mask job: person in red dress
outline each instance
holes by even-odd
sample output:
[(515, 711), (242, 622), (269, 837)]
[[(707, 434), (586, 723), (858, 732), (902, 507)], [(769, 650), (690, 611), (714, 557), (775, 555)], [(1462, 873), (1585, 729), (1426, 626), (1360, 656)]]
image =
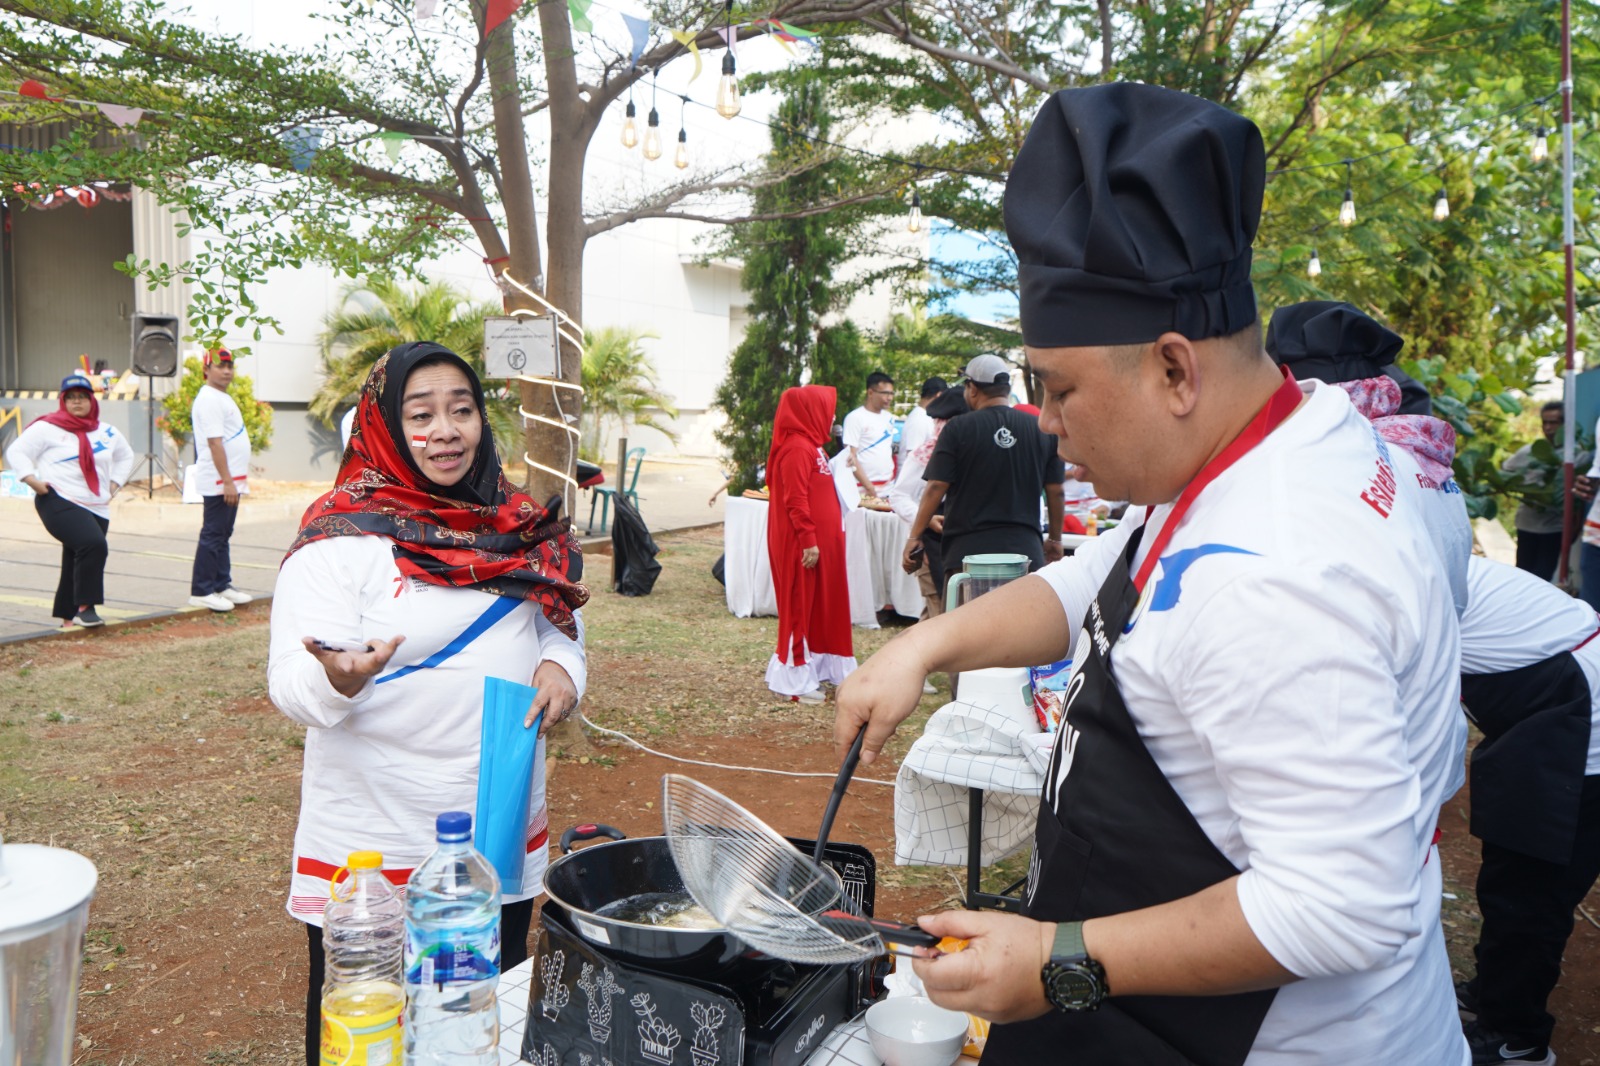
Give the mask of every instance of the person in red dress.
[(821, 683), (841, 683), (857, 665), (853, 652), (841, 508), (823, 446), (831, 433), (836, 404), (834, 387), (810, 385), (787, 389), (780, 398), (767, 467), (769, 496), (768, 549), (779, 617), (778, 645), (766, 672), (767, 685), (776, 693), (801, 702), (822, 702)]

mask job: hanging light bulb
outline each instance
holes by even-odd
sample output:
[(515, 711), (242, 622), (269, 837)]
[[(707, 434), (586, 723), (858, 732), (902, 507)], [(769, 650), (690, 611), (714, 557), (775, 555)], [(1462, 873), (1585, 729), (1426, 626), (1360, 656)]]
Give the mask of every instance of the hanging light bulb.
[(638, 144), (638, 135), (635, 121), (636, 111), (635, 103), (630, 99), (626, 106), (625, 113), (625, 118), (621, 133), (621, 142), (624, 148), (631, 149)]
[(922, 230), (922, 216), (919, 190), (913, 190), (907, 225), (908, 232), (915, 234)]
[(1442, 222), (1448, 219), (1450, 215), (1450, 207), (1447, 196), (1447, 191), (1442, 185), (1438, 192), (1433, 209), (1433, 217), (1435, 221)]
[(1545, 162), (1548, 158), (1547, 129), (1542, 125), (1538, 125), (1530, 144), (1530, 153), (1532, 161), (1536, 164)]
[(644, 158), (651, 161), (658, 159), (662, 153), (662, 149), (659, 126), (659, 113), (653, 106), (648, 115), (646, 132), (643, 147)]
[(1322, 265), (1316, 249), (1313, 246), (1307, 266), (1307, 273), (1309, 277), (1314, 279), (1320, 276), (1322, 272)]
[(1346, 160), (1347, 177), (1344, 198), (1340, 208), (1338, 218), (1340, 225), (1347, 228), (1353, 225), (1356, 220), (1356, 213), (1351, 180), (1351, 162)]
[(678, 136), (678, 145), (675, 156), (675, 166), (679, 169), (687, 169), (689, 163), (686, 140), (686, 130), (681, 127)]
[(734, 55), (729, 51), (724, 54), (722, 65), (722, 73), (717, 89), (715, 106), (717, 113), (726, 119), (732, 119), (740, 113), (742, 107), (739, 87), (736, 75), (736, 67)]

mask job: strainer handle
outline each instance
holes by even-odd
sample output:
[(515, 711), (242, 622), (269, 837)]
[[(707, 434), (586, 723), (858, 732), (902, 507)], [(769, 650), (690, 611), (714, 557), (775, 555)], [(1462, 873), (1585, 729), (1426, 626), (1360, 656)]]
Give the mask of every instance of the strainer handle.
[(865, 737), (866, 725), (863, 724), (845, 757), (826, 806), (813, 851), (813, 859), (816, 863), (821, 864), (829, 835), (840, 804), (859, 761)]

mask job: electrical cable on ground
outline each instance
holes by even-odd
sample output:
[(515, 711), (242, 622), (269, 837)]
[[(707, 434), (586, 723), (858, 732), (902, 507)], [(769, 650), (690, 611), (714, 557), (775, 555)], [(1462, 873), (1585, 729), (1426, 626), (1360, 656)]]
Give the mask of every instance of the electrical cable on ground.
[[(778, 770), (769, 768), (731, 765), (673, 755), (650, 748), (624, 733), (597, 725), (584, 714), (580, 708), (577, 715), (581, 724), (600, 733), (617, 738), (645, 753), (679, 763), (735, 771), (761, 773), (786, 777), (837, 779), (837, 772), (802, 772)], [(892, 787), (895, 782), (868, 778), (852, 777), (852, 783), (865, 783)]]

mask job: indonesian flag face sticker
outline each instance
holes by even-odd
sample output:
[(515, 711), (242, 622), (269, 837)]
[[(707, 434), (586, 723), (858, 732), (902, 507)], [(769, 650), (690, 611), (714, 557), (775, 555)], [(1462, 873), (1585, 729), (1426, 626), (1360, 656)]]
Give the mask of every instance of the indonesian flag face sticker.
[(428, 437), (425, 433), (420, 435), (411, 435), (410, 442), (412, 447), (418, 449), (424, 449), (427, 445)]

